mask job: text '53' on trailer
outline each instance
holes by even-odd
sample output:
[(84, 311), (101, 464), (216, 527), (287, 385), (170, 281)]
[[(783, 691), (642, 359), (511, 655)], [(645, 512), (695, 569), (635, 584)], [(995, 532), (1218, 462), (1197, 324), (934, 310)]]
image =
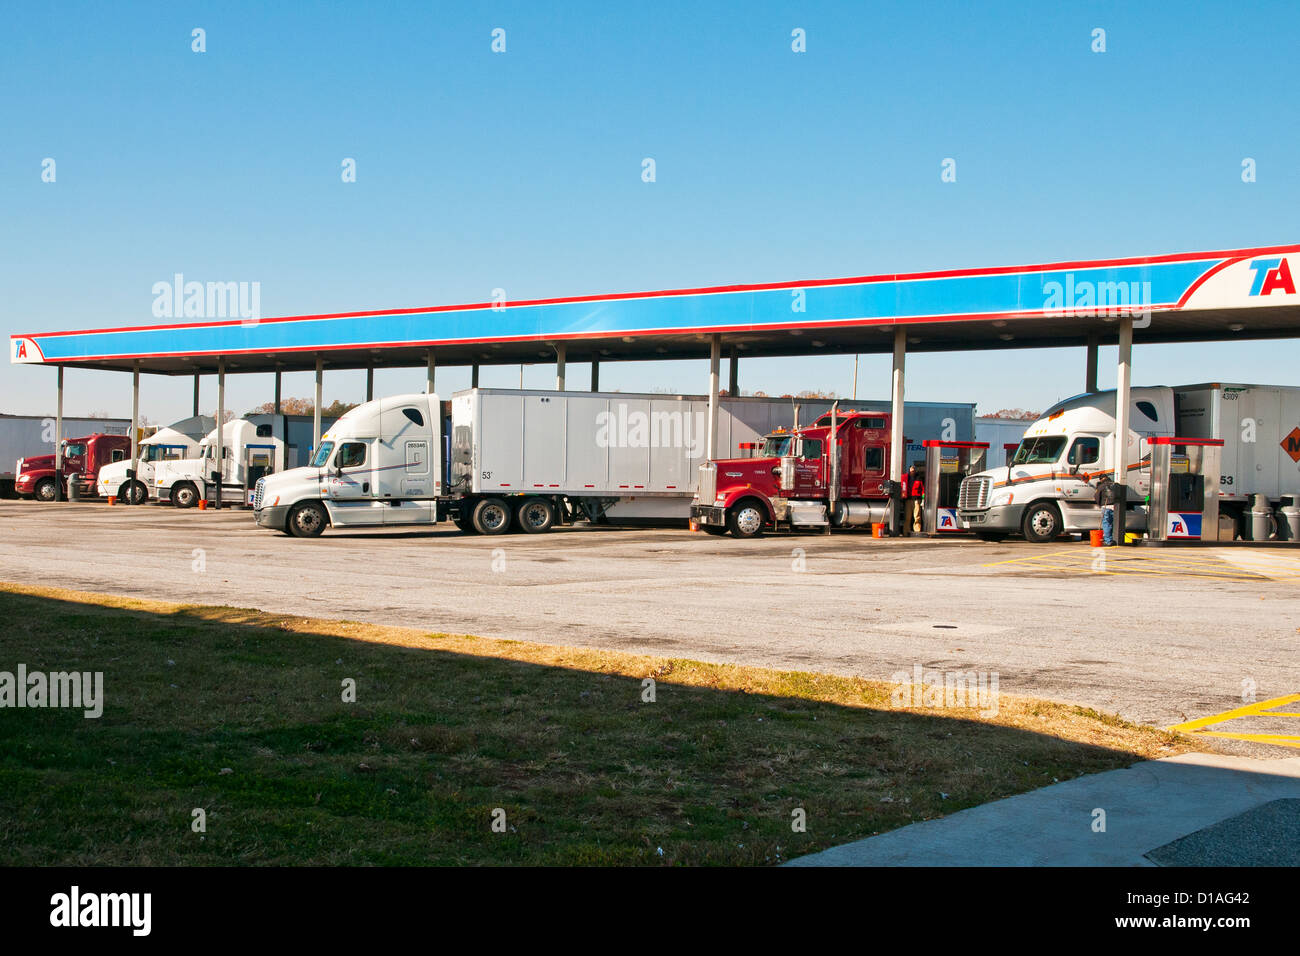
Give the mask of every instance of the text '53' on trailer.
[[(516, 529), (535, 534), (577, 519), (597, 521), (626, 508), (636, 517), (685, 517), (707, 449), (708, 401), (702, 397), (491, 389), (471, 389), (455, 394), (449, 403), (428, 394), (401, 395), (368, 402), (346, 413), (323, 436), (309, 465), (259, 479), (252, 497), (258, 525), (310, 538), (327, 527), (430, 525), (449, 518), (465, 533), (500, 534)], [(735, 449), (794, 418), (794, 405), (789, 399), (738, 398), (719, 401), (718, 446)]]

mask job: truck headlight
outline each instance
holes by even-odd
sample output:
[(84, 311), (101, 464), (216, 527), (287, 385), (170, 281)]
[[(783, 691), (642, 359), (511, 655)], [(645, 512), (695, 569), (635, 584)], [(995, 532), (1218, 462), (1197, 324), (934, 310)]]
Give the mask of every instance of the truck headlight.
[(1004, 492), (994, 496), (991, 501), (990, 507), (998, 507), (1010, 504), (1014, 498), (1014, 494), (1010, 492)]

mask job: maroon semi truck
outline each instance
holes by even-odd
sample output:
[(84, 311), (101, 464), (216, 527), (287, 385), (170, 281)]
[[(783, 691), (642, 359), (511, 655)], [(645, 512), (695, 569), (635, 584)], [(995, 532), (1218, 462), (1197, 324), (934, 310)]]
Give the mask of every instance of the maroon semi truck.
[(130, 457), (131, 437), (123, 435), (93, 434), (88, 436), (62, 440), (62, 469), (60, 475), (55, 473), (55, 455), (49, 454), (22, 458), (17, 461), (15, 492), (25, 498), (33, 497), (39, 501), (54, 501), (58, 496), (67, 497), (69, 476), (76, 475), (77, 492), (86, 498), (96, 495), (98, 472), (103, 465)]
[[(886, 522), (889, 511), (890, 414), (866, 411), (830, 412), (819, 417), (811, 426), (766, 435), (754, 458), (716, 460), (701, 466), (699, 488), (691, 509), (691, 520), (709, 533), (748, 538), (774, 527), (815, 528), (861, 526)], [(833, 424), (836, 441), (828, 446)]]

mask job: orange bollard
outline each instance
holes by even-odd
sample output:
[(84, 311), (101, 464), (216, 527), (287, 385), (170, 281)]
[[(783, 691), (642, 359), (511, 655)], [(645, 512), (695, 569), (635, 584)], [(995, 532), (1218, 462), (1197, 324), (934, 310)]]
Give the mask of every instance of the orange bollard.
[(109, 506), (114, 506), (116, 502), (116, 496), (111, 495), (107, 497), (107, 502)]
[(1104, 547), (1104, 541), (1103, 532), (1100, 530), (1090, 530), (1090, 545), (1093, 547)]
[(202, 498), (198, 502), (198, 506), (199, 510), (207, 510), (207, 500)]

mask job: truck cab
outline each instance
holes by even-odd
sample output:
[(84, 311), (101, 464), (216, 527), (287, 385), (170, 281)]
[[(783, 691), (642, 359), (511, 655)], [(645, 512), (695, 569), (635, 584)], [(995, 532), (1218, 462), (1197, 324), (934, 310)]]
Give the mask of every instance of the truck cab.
[(217, 432), (215, 428), (198, 443), (197, 456), (174, 460), (154, 461), (153, 490), (158, 501), (169, 501), (178, 508), (194, 507), (200, 500), (207, 499), (216, 486), (214, 478), (219, 469), (223, 499), (241, 502), (246, 488), (250, 488), (260, 475), (283, 467), (285, 460), (285, 443), (274, 434), (271, 423), (241, 419), (228, 422), (222, 427), (222, 460), (219, 467), (217, 461)]
[(42, 455), (19, 459), (16, 466), (15, 492), (23, 497), (34, 497), (37, 501), (47, 502), (56, 500), (61, 492), (66, 498), (70, 476), (76, 475), (77, 489), (84, 496), (94, 496), (99, 472), (104, 465), (130, 458), (131, 437), (122, 435), (93, 434), (79, 438), (64, 439), (61, 444), (62, 466), (60, 473), (55, 473), (55, 455)]
[(890, 415), (876, 411), (831, 411), (816, 419), (810, 426), (766, 434), (755, 457), (712, 461), (701, 466), (699, 490), (691, 509), (691, 519), (708, 532), (742, 538), (753, 537), (782, 523), (802, 528), (861, 525), (885, 521), (889, 500)]
[(438, 519), (438, 499), (443, 489), (442, 406), (436, 394), (413, 394), (379, 399), (361, 405), (344, 414), (325, 432), (308, 465), (265, 476), (256, 482), (252, 500), (256, 524), (299, 537), (316, 537), (329, 525), (340, 527), (435, 524)]
[(149, 499), (149, 489), (153, 487), (157, 463), (196, 458), (202, 436), (214, 427), (214, 419), (207, 417), (197, 416), (159, 429), (151, 436), (139, 442), (135, 479), (130, 479), (128, 475), (131, 465), (129, 457), (106, 465), (100, 469), (97, 482), (98, 493), (102, 498), (111, 496), (131, 504), (142, 504)]
[[(998, 540), (1014, 533), (1034, 542), (1047, 542), (1064, 533), (1091, 531), (1101, 527), (1101, 511), (1095, 497), (1098, 479), (1115, 476), (1116, 392), (1110, 391), (1076, 395), (1050, 408), (1025, 431), (1024, 437), (1005, 467), (983, 471), (962, 480), (957, 511), (959, 524), (984, 540)], [(1128, 529), (1145, 528), (1146, 510), (1142, 503), (1150, 490), (1150, 437), (1174, 435), (1175, 409), (1173, 390), (1164, 386), (1131, 389), (1126, 458), (1128, 467)]]

